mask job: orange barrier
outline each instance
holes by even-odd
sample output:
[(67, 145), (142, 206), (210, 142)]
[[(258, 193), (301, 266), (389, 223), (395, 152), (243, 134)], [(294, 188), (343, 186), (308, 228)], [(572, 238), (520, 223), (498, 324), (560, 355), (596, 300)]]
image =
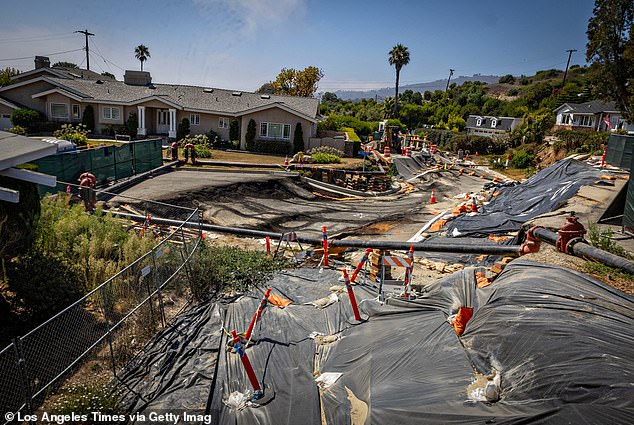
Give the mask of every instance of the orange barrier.
[(468, 321), (472, 318), (473, 314), (473, 307), (460, 307), (455, 319), (454, 324), (454, 328), (457, 335), (460, 336), (464, 333)]

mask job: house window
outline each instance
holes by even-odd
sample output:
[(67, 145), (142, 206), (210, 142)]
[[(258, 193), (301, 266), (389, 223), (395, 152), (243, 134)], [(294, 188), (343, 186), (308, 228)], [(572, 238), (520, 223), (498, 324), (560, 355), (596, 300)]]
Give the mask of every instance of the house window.
[(291, 128), (290, 124), (272, 123), (266, 123), (264, 122), (260, 124), (260, 136), (264, 137), (273, 138), (290, 139), (290, 132)]
[(120, 118), (120, 109), (117, 107), (103, 107), (103, 117), (104, 119), (113, 120), (119, 120)]
[(79, 119), (80, 117), (80, 105), (76, 104), (73, 104), (72, 107), (72, 117), (75, 119)]
[(482, 124), (482, 120), (481, 118), (477, 118), (476, 121), (476, 126), (481, 126)]
[(492, 119), (491, 123), (491, 127), (494, 128), (496, 128), (497, 124), (497, 119), (493, 118), (495, 119)]
[(199, 125), (200, 123), (200, 115), (198, 114), (190, 114), (190, 124), (193, 125)]
[(592, 126), (592, 117), (587, 115), (582, 115), (584, 116), (580, 116), (579, 125), (582, 126)]
[(224, 117), (220, 117), (219, 119), (219, 123), (218, 127), (221, 128), (228, 128), (229, 124), (229, 118)]
[(68, 104), (52, 103), (50, 105), (50, 114), (52, 118), (67, 118), (69, 117), (68, 108)]

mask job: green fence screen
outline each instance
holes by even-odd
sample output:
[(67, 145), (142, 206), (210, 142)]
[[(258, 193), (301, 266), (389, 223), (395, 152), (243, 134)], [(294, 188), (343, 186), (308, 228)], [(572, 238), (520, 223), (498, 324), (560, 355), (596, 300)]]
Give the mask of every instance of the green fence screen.
[(611, 165), (619, 167), (629, 171), (632, 163), (632, 155), (634, 147), (634, 136), (610, 134), (606, 156), (606, 162)]
[[(38, 166), (38, 171), (47, 174), (56, 176), (59, 182), (78, 183), (78, 177), (85, 172), (91, 172), (97, 178), (97, 186), (102, 186), (117, 180), (130, 177), (134, 175), (146, 172), (162, 165), (162, 139), (150, 139), (131, 142), (120, 145), (103, 146), (74, 152), (62, 153), (42, 158), (32, 162)], [(41, 193), (57, 191), (56, 189), (40, 186)]]

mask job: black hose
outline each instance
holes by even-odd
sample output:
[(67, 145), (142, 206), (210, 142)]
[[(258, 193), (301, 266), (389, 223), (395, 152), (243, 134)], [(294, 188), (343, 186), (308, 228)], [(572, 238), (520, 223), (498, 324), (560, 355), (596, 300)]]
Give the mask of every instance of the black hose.
[[(461, 244), (458, 240), (454, 242), (424, 242), (412, 243), (404, 241), (375, 241), (353, 240), (341, 240), (331, 239), (328, 245), (332, 247), (367, 248), (398, 250), (409, 250), (411, 245), (415, 251), (460, 253), (469, 254), (481, 254), (511, 256), (519, 256), (520, 245), (497, 245), (485, 243), (479, 244)], [(195, 222), (185, 222), (169, 219), (152, 217), (152, 222), (168, 225), (178, 226), (182, 225), (189, 228), (201, 229), (209, 231), (255, 237), (269, 237), (277, 241), (287, 234), (232, 227), (214, 225)], [(113, 215), (140, 222), (145, 221), (145, 216), (116, 211), (109, 211)], [(313, 245), (322, 245), (322, 237), (309, 237), (297, 235), (296, 240), (301, 243), (305, 243)]]
[[(627, 273), (634, 274), (634, 262), (619, 256), (610, 253), (592, 246), (582, 241), (570, 241), (568, 250), (571, 254), (581, 258), (593, 260), (597, 261), (609, 266), (622, 270)], [(533, 231), (533, 235), (539, 239), (552, 245), (556, 245), (556, 242), (560, 235), (544, 228), (538, 228)]]

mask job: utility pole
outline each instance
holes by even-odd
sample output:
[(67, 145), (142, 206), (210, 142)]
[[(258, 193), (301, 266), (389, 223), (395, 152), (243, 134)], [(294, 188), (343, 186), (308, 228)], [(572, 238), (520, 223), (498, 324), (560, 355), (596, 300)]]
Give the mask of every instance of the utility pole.
[(570, 63), (571, 57), (573, 52), (577, 52), (577, 50), (575, 49), (569, 49), (565, 51), (569, 53), (569, 54), (566, 67), (565, 74), (564, 72), (562, 87), (565, 85), (568, 69)]
[(88, 36), (93, 36), (96, 34), (90, 33), (87, 29), (83, 31), (73, 31), (76, 33), (80, 33), (85, 35), (85, 46), (86, 56), (87, 70), (90, 70), (89, 53), (89, 49)]
[(452, 77), (454, 71), (455, 71), (454, 69), (450, 69), (449, 72), (449, 76), (447, 81), (446, 88), (445, 92), (447, 92), (449, 87), (451, 77)]

